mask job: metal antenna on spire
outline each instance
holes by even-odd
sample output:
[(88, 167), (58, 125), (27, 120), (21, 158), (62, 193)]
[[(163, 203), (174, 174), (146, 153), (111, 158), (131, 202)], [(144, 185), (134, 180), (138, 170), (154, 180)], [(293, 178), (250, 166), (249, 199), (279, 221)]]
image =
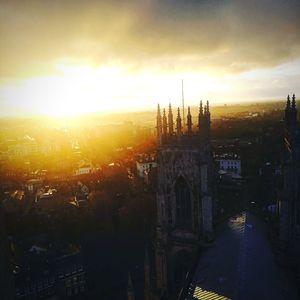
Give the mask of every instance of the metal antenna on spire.
[(183, 112), (182, 110), (183, 116), (183, 121), (184, 119), (183, 126), (185, 126), (185, 116), (184, 101), (184, 91), (183, 78), (182, 80), (182, 106)]

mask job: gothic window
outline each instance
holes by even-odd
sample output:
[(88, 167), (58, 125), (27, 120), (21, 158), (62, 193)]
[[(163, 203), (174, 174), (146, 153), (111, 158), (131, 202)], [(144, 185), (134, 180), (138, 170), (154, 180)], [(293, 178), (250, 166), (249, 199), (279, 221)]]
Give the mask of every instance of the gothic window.
[(176, 226), (180, 228), (191, 228), (192, 222), (191, 203), (191, 199), (190, 190), (185, 180), (181, 177), (177, 180), (177, 181), (175, 185), (176, 205)]

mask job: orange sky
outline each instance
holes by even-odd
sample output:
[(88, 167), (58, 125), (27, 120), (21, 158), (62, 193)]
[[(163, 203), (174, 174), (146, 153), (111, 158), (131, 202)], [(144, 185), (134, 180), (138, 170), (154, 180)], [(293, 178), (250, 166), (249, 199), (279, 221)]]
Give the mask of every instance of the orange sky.
[(200, 99), (209, 99), (213, 103), (223, 103), (285, 98), (287, 93), (300, 93), (300, 1), (266, 0), (215, 0), (165, 0), (83, 1), (75, 0), (49, 1), (28, 1), (0, 0), (0, 102), (2, 115), (46, 113), (52, 115), (71, 115), (92, 111), (116, 111), (154, 108), (157, 102), (167, 103), (170, 99), (175, 105), (180, 103), (181, 93), (181, 79), (184, 78), (186, 101), (192, 105), (198, 103)]

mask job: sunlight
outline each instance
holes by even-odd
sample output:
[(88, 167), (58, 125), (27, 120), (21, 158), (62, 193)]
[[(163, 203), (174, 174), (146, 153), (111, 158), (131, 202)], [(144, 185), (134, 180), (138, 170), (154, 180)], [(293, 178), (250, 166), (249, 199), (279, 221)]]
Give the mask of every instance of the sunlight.
[(195, 299), (208, 300), (230, 300), (230, 299), (226, 297), (210, 291), (205, 290), (197, 286), (194, 291), (193, 296)]
[(62, 77), (57, 79), (56, 94), (52, 99), (58, 108), (50, 112), (52, 114), (58, 116), (71, 116), (93, 111), (98, 110), (108, 110), (112, 108), (112, 104), (109, 100), (113, 97), (114, 86), (120, 86), (122, 83), (120, 75), (120, 70), (115, 68), (102, 68), (96, 69), (86, 66), (78, 66), (58, 65), (56, 68), (62, 72)]
[(120, 70), (116, 68), (102, 68), (96, 69), (85, 66), (74, 66), (58, 65), (57, 68), (60, 74), (52, 76), (35, 77), (19, 81), (14, 85), (7, 86), (2, 93), (4, 99), (11, 103), (16, 103), (27, 113), (33, 114), (40, 113), (52, 116), (66, 117), (78, 115), (84, 113), (96, 111), (105, 111), (113, 109), (117, 105), (113, 100), (115, 96), (116, 87), (122, 87), (122, 79)]
[(185, 98), (189, 106), (198, 105), (200, 100), (212, 100), (213, 104), (217, 103), (217, 95), (226, 92), (230, 83), (217, 76), (210, 75), (205, 73), (160, 74), (149, 72), (130, 73), (120, 66), (105, 66), (97, 68), (86, 65), (66, 64), (60, 63), (55, 65), (56, 73), (51, 76), (41, 76), (20, 80), (2, 89), (2, 97), (10, 106), (14, 106), (25, 113), (34, 114), (41, 114), (63, 118), (93, 112), (121, 112), (135, 110), (143, 110), (151, 108), (158, 102), (167, 106), (170, 100), (174, 107), (181, 106), (181, 79), (184, 79), (184, 86)]

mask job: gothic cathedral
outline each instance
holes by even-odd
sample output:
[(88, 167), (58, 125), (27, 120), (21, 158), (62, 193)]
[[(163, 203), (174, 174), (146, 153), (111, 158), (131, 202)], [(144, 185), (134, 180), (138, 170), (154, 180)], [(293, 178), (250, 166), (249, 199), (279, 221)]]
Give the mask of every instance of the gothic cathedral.
[(209, 102), (203, 107), (201, 101), (200, 105), (197, 126), (193, 127), (190, 109), (188, 107), (187, 121), (184, 125), (178, 107), (176, 125), (174, 127), (172, 109), (170, 104), (167, 114), (164, 108), (162, 115), (158, 104), (157, 118), (158, 166), (157, 209), (157, 230), (155, 248), (156, 280), (157, 299), (172, 299), (177, 297), (185, 277), (196, 256), (201, 241), (211, 239), (213, 232), (212, 220), (213, 216), (214, 174), (214, 167), (210, 139), (210, 117)]
[(280, 215), (279, 238), (285, 246), (288, 251), (297, 255), (300, 253), (300, 195), (299, 191), (300, 183), (300, 136), (297, 118), (296, 98), (293, 94), (292, 100), (288, 94), (285, 110), (284, 125), (285, 123), (284, 144), (284, 154), (282, 167), (283, 175), (283, 192), (280, 200), (279, 207)]

